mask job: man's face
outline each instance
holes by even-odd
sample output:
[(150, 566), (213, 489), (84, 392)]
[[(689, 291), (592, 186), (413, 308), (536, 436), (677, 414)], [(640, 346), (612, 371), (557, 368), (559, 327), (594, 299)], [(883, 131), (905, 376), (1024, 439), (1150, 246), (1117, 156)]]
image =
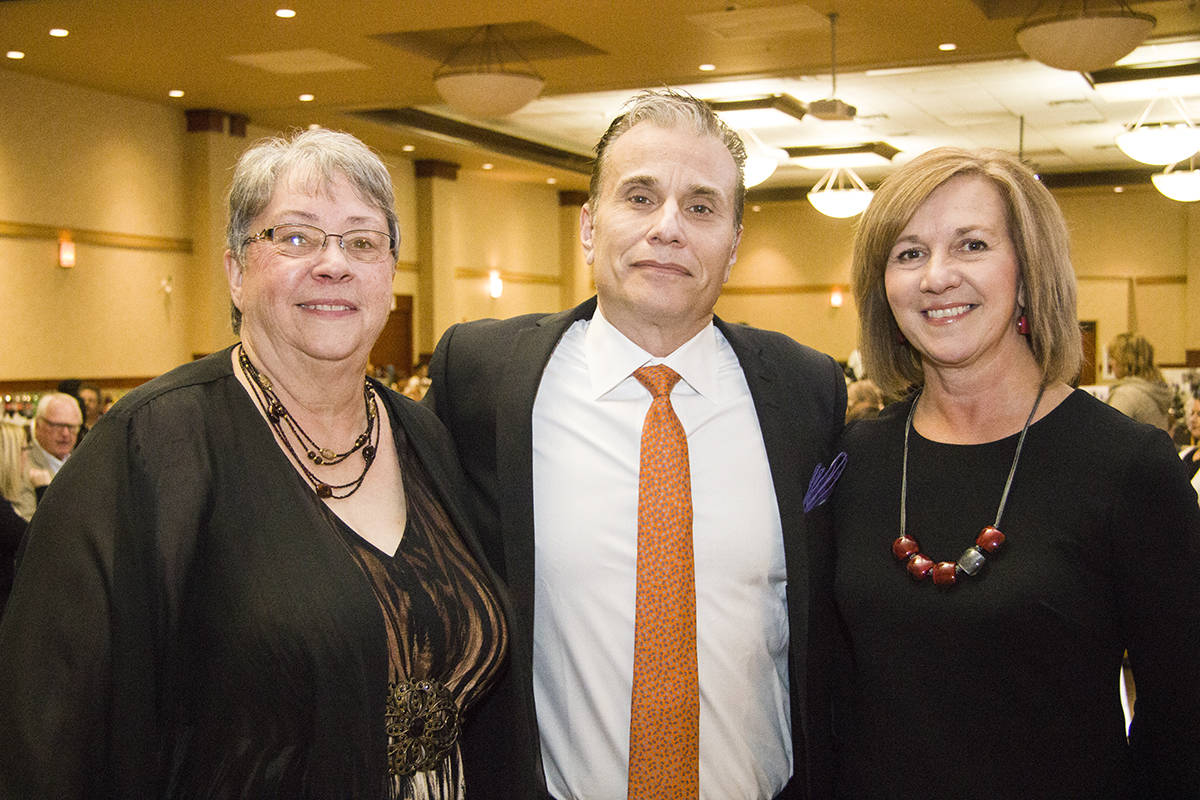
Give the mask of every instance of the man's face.
[(74, 448), (82, 422), (82, 417), (78, 404), (72, 400), (61, 398), (53, 398), (48, 404), (44, 414), (35, 420), (34, 430), (35, 438), (43, 449), (60, 460), (66, 458)]
[(87, 412), (86, 416), (93, 419), (99, 416), (101, 408), (101, 399), (98, 392), (92, 389), (82, 388), (79, 391), (79, 396)]
[(679, 346), (709, 322), (716, 301), (734, 263), (742, 227), (735, 222), (737, 166), (720, 138), (698, 135), (687, 127), (664, 128), (645, 121), (628, 130), (608, 147), (594, 208), (585, 207), (581, 215), (581, 240), (593, 272), (603, 314), (620, 332), (650, 351), (649, 341), (668, 340)]

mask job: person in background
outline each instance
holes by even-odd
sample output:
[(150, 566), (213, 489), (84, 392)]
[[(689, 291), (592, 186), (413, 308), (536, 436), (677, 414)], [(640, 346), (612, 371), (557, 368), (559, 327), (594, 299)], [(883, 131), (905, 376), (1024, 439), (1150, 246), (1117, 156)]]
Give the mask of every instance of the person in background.
[(1117, 335), (1109, 345), (1108, 354), (1112, 370), (1118, 381), (1111, 387), (1107, 400), (1108, 404), (1135, 420), (1168, 430), (1170, 405), (1172, 398), (1172, 392), (1155, 363), (1153, 346), (1142, 334), (1125, 332)]
[(94, 427), (104, 412), (102, 393), (98, 386), (88, 383), (81, 383), (78, 389), (78, 397), (83, 413), (83, 429), (84, 433)]
[[(26, 426), (6, 419), (0, 421), (0, 615), (10, 593), (15, 571), (15, 557), (26, 529), (27, 521), (16, 509), (14, 501), (19, 496), (27, 478), (28, 446), (26, 440), (28, 430)], [(43, 486), (49, 483), (49, 476), (47, 472), (40, 480)]]
[(1185, 471), (1189, 479), (1194, 478), (1200, 470), (1200, 397), (1192, 395), (1185, 402), (1185, 426), (1187, 433), (1186, 444), (1180, 449), (1180, 457), (1185, 466)]
[(33, 437), (24, 454), (22, 481), (11, 498), (15, 511), (27, 521), (32, 518), (44, 490), (72, 453), (77, 443), (83, 417), (76, 399), (66, 393), (53, 392), (42, 395), (37, 403), (33, 425)]
[(399, 235), (390, 176), (377, 156), (348, 134), (316, 129), (255, 144), (238, 161), (230, 194), (225, 263), (239, 344), (169, 372), (122, 397), (52, 483), (29, 530), (9, 605), (0, 626), (0, 798), (262, 798), (460, 800), (464, 792), (458, 737), (463, 715), (500, 671), (507, 637), (500, 590), (484, 565), (461, 503), (462, 479), (450, 439), (433, 413), (365, 378), (367, 358), (389, 314)]
[[(882, 182), (856, 231), (852, 271), (865, 367), (884, 392), (908, 397), (845, 430), (846, 469), (835, 489), (836, 601), (847, 643), (834, 697), (840, 797), (858, 800), (946, 797), (986, 800), (1008, 798), (1171, 799), (1200, 797), (1200, 517), (1196, 496), (1179, 468), (1174, 446), (1162, 430), (1139, 424), (1069, 384), (1082, 361), (1067, 229), (1052, 195), (1020, 161), (1004, 152), (937, 148), (917, 157)], [(1126, 650), (1136, 678), (1137, 706), (1127, 735), (1117, 679)]]
[(481, 798), (800, 798), (829, 796), (827, 661), (830, 632), (828, 537), (824, 508), (807, 515), (803, 483), (830, 454), (846, 409), (844, 377), (836, 362), (781, 335), (715, 319), (712, 310), (736, 258), (743, 210), (743, 144), (701, 100), (671, 90), (637, 95), (598, 142), (588, 202), (581, 212), (580, 237), (598, 295), (567, 312), (456, 324), (443, 335), (430, 364), (431, 389), (425, 398), (454, 436), (472, 491), (472, 506), (485, 549), (514, 592), (513, 661), (503, 687), (466, 737), (486, 778), (474, 784)]
[(847, 408), (846, 419), (847, 423), (857, 419), (875, 417), (885, 406), (882, 394), (875, 382), (865, 378), (851, 382), (847, 388)]

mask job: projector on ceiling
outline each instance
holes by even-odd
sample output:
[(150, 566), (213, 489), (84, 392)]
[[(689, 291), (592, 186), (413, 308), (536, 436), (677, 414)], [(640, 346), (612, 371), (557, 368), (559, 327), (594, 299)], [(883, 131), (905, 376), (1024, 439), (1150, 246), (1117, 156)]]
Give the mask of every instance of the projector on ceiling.
[(807, 108), (809, 114), (823, 120), (832, 121), (852, 121), (856, 114), (856, 108), (838, 99), (824, 99), (809, 103)]

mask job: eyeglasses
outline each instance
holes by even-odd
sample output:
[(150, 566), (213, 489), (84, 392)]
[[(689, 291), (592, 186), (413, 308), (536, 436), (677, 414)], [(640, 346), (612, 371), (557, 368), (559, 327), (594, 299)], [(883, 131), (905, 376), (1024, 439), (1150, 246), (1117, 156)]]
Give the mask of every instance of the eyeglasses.
[(81, 425), (56, 422), (40, 417), (37, 420), (55, 430), (65, 430), (77, 434), (81, 428)]
[(256, 241), (270, 241), (282, 255), (298, 258), (310, 257), (324, 249), (329, 237), (338, 237), (340, 247), (347, 258), (356, 262), (375, 263), (387, 259), (396, 244), (390, 234), (372, 230), (355, 230), (342, 233), (328, 233), (314, 226), (303, 224), (285, 224), (266, 229), (245, 240), (246, 244)]

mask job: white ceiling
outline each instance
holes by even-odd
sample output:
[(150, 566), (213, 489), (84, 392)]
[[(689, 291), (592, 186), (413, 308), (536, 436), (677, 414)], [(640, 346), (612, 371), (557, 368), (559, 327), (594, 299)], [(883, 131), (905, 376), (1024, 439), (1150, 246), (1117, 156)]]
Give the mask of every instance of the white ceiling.
[[(579, 157), (566, 166), (460, 135), (366, 119), (361, 111), (418, 109), (478, 129), (492, 130), (583, 158), (624, 101), (639, 89), (673, 84), (709, 100), (786, 93), (805, 103), (831, 95), (829, 13), (837, 11), (837, 96), (859, 109), (855, 122), (782, 119), (753, 129), (769, 146), (788, 147), (884, 141), (901, 151), (896, 162), (939, 144), (1018, 150), (1045, 174), (1138, 169), (1113, 146), (1113, 139), (1164, 87), (1150, 80), (1093, 87), (1083, 75), (1050, 69), (1023, 58), (1012, 32), (1036, 7), (1072, 6), (1071, 0), (789, 0), (604, 0), (588, 3), (523, 0), (279, 0), (265, 5), (234, 0), (82, 3), (77, 0), (0, 0), (0, 50), (24, 50), (25, 59), (0, 61), (0, 68), (182, 108), (210, 108), (247, 116), (254, 125), (271, 128), (317, 124), (349, 130), (379, 149), (393, 153), (408, 144), (414, 157), (451, 161), (470, 171), (493, 162), (495, 176), (524, 181), (557, 180), (562, 188), (585, 188)], [(399, 46), (395, 38), (444, 34), (443, 29), (525, 21), (549, 29), (575, 48), (538, 53), (532, 62), (548, 81), (542, 97), (503, 121), (465, 119), (441, 105), (432, 83), (437, 55)], [(1200, 59), (1200, 11), (1195, 0), (1145, 0), (1130, 5), (1159, 19), (1147, 49), (1134, 54), (1137, 60)], [(811, 186), (822, 173), (788, 162), (764, 186), (767, 190)], [(1167, 91), (1182, 98), (1188, 116), (1200, 121), (1200, 76), (1177, 78)], [(1178, 113), (1162, 102), (1150, 121), (1177, 121)], [(880, 179), (888, 167), (859, 169), (868, 182)], [(295, 19), (279, 20), (272, 12), (285, 4), (297, 12)], [(47, 37), (50, 26), (70, 29), (65, 40)], [(186, 90), (181, 100), (166, 98), (172, 88)], [(696, 69), (704, 61), (717, 66), (710, 74)], [(310, 104), (297, 101), (301, 92), (316, 95)], [(938, 51), (944, 41), (958, 45), (952, 52)]]

